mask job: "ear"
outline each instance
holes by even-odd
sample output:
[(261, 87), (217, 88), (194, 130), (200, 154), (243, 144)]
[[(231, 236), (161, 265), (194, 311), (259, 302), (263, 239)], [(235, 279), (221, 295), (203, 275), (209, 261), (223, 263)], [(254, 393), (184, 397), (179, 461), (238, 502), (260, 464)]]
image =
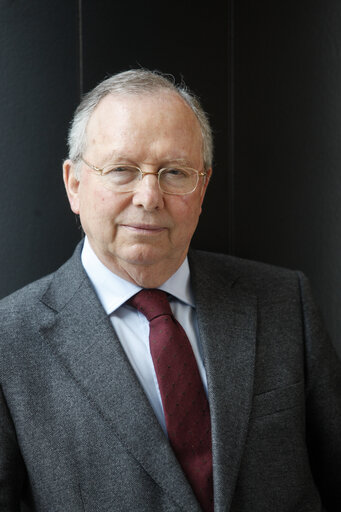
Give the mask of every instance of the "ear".
[(69, 159), (64, 161), (63, 166), (63, 178), (66, 191), (70, 205), (71, 209), (75, 214), (79, 214), (79, 180), (76, 178), (75, 173), (74, 163)]
[(205, 180), (202, 187), (201, 194), (201, 207), (203, 202), (207, 188), (212, 174), (212, 168), (209, 168), (207, 171), (205, 178)]

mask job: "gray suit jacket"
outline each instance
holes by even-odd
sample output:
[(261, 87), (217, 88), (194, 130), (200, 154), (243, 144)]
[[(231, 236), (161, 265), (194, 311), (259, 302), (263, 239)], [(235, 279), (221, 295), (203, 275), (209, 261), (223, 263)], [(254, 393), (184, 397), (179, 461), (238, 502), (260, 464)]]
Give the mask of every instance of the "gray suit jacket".
[[(72, 258), (55, 273), (26, 287), (0, 302), (0, 511), (85, 512), (199, 512), (200, 508), (141, 387), (82, 267), (79, 246)], [(221, 255), (193, 251), (189, 256), (196, 303), (200, 337), (203, 346), (212, 423), (215, 507), (216, 512), (309, 512), (341, 510), (341, 373), (339, 363), (328, 341), (313, 304), (305, 278), (298, 273)]]

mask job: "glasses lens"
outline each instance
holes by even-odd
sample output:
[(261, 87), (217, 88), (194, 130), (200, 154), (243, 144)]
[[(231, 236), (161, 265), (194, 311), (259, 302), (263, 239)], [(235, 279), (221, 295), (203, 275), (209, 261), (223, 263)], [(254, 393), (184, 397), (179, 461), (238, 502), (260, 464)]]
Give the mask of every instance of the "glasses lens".
[[(173, 194), (187, 194), (193, 192), (197, 185), (199, 177), (197, 171), (191, 168), (171, 167), (159, 170), (159, 185), (161, 190), (166, 193)], [(130, 192), (134, 191), (142, 176), (139, 167), (125, 165), (119, 165), (111, 166), (103, 169), (102, 174), (103, 183), (106, 188), (123, 192)]]
[(103, 177), (105, 181), (105, 184), (108, 188), (117, 189), (124, 191), (129, 191), (133, 190), (136, 182), (139, 181), (140, 175), (139, 169), (133, 166), (120, 165), (118, 166), (112, 167), (105, 170)]
[(196, 171), (188, 168), (183, 168), (174, 167), (163, 169), (160, 173), (159, 179), (160, 187), (164, 192), (174, 194), (184, 194), (192, 192), (196, 187), (198, 179), (198, 175)]

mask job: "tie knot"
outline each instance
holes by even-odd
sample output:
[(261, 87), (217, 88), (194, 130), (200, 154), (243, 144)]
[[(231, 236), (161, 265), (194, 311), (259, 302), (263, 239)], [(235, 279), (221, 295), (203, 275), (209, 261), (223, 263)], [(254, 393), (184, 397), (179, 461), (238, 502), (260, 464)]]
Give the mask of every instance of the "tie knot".
[(127, 303), (134, 307), (144, 315), (145, 315), (149, 322), (155, 318), (162, 315), (173, 315), (168, 301), (166, 292), (156, 289), (143, 289), (131, 298)]

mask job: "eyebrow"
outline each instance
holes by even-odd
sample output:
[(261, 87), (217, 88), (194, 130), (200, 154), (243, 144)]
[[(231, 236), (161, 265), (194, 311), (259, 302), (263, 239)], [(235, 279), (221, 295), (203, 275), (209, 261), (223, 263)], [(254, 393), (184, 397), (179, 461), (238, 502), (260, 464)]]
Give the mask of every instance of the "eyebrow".
[(131, 160), (125, 156), (123, 156), (115, 150), (111, 152), (104, 156), (103, 161), (108, 162), (110, 163), (115, 161), (119, 162), (123, 162), (129, 160)]
[[(139, 163), (125, 155), (125, 156), (118, 152), (114, 150), (106, 155), (102, 160), (108, 164), (117, 162), (118, 163), (122, 163), (127, 162), (135, 165), (139, 165)], [(191, 163), (187, 160), (183, 158), (172, 158), (171, 156), (167, 156), (162, 159), (162, 163), (161, 166), (177, 165), (181, 165), (187, 167), (191, 167)]]

